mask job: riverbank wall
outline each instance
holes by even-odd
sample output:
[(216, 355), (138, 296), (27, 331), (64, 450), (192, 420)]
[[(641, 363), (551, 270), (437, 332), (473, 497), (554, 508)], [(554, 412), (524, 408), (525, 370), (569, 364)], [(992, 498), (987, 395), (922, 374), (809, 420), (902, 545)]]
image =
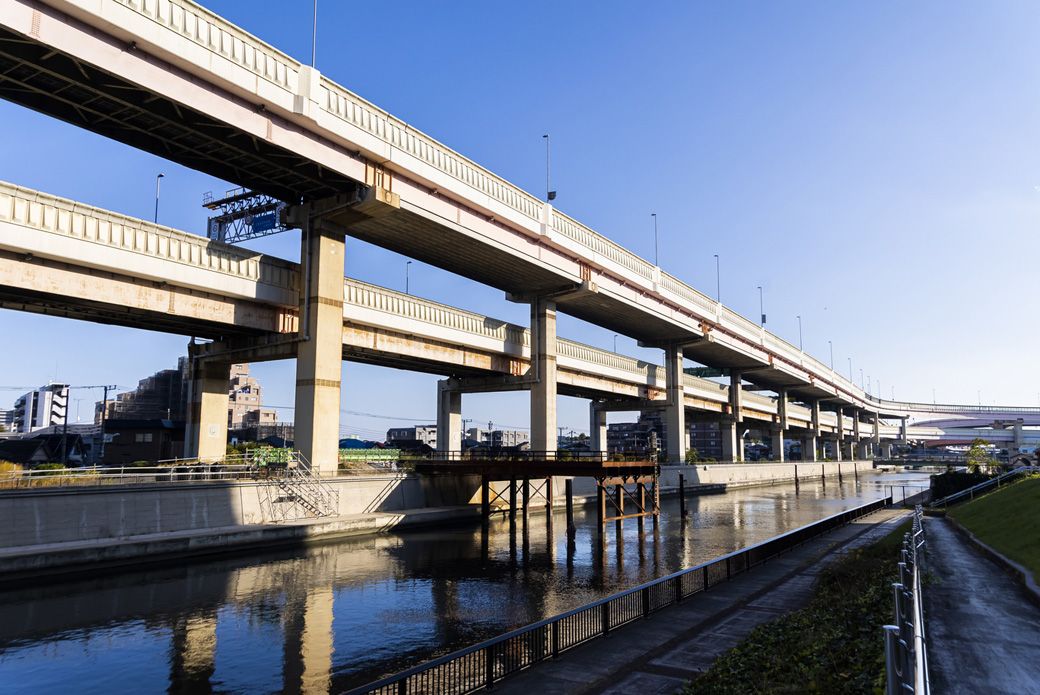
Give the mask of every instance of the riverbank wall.
[[(348, 536), (479, 519), (480, 476), (389, 474), (339, 476), (327, 480), (338, 493), (339, 515), (330, 518), (277, 521), (271, 518), (264, 483), (246, 480), (209, 483), (168, 483), (115, 486), (47, 488), (0, 491), (0, 579), (33, 575), (93, 564), (127, 564), (154, 558), (170, 558), (227, 552), (236, 548), (314, 543)], [(681, 473), (687, 494), (699, 494), (746, 486), (774, 484), (857, 476), (873, 468), (871, 461), (805, 463), (751, 463), (661, 466), (661, 494), (677, 494)], [(576, 506), (595, 501), (595, 481), (579, 477), (573, 483)], [(507, 482), (493, 485), (501, 497), (492, 508), (497, 514), (505, 511)], [(564, 505), (564, 478), (554, 478), (554, 506)], [(544, 513), (545, 501), (537, 492), (532, 498), (531, 511)]]

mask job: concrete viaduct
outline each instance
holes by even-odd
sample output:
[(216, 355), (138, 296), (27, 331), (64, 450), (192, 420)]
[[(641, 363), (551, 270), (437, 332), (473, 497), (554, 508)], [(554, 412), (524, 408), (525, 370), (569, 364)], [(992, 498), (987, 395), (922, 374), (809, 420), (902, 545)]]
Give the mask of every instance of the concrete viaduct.
[[(209, 11), (187, 0), (9, 0), (0, 6), (0, 97), (290, 203), (289, 222), (302, 229), (301, 267), (82, 206), (56, 199), (28, 206), (42, 211), (40, 234), (20, 234), (19, 194), (7, 193), (12, 211), (0, 240), (3, 306), (209, 337), (217, 341), (194, 350), (191, 450), (202, 457), (223, 449), (222, 411), (229, 362), (297, 358), (296, 443), (319, 470), (335, 469), (342, 357), (447, 374), (437, 400), (443, 447), (456, 447), (463, 391), (529, 389), (533, 451), (555, 451), (557, 393), (593, 397), (593, 439), (602, 443), (606, 408), (640, 405), (666, 411), (668, 460), (683, 460), (688, 409), (721, 418), (725, 452), (738, 461), (744, 421), (766, 425), (777, 442), (793, 429), (813, 459), (821, 436), (836, 437), (833, 456), (865, 454), (887, 436), (907, 438), (907, 407), (872, 398), (832, 369), (669, 274)], [(530, 331), (488, 319), (342, 279), (345, 235), (362, 239), (503, 290), (509, 299), (531, 305)], [(663, 349), (665, 366), (646, 365), (556, 338), (557, 310)], [(683, 371), (683, 358), (728, 371), (730, 388), (689, 378)], [(745, 390), (745, 383), (778, 394), (774, 400)], [(902, 426), (891, 433), (881, 421), (901, 417)], [(488, 333), (458, 328), (467, 325), (483, 321)]]
[[(192, 455), (220, 456), (226, 436), (227, 358), (257, 360), (295, 358), (299, 323), (300, 265), (43, 193), (0, 182), (0, 307), (205, 337), (219, 342), (197, 346), (194, 393)], [(532, 348), (530, 331), (520, 326), (348, 278), (342, 278), (341, 359), (445, 375), (438, 393), (438, 418), (444, 450), (458, 449), (462, 392), (528, 388)], [(682, 380), (685, 417), (722, 419), (739, 409), (742, 426), (800, 441), (808, 455), (825, 446), (833, 459), (866, 456), (875, 445), (885, 446), (894, 440), (967, 436), (955, 425), (986, 426), (987, 420), (958, 406), (927, 406), (937, 410), (959, 408), (960, 420), (947, 415), (946, 430), (932, 425), (892, 426), (875, 417), (859, 423), (852, 416), (743, 389), (735, 396), (730, 387), (683, 373)], [(591, 399), (590, 423), (594, 447), (604, 446), (605, 411), (612, 408), (622, 410), (667, 409), (667, 373), (665, 367), (557, 337), (555, 346), (557, 393)], [(923, 405), (902, 404), (897, 407), (904, 418)], [(739, 442), (727, 457), (740, 458)], [(1017, 414), (1005, 409), (995, 415), (1006, 417)], [(773, 451), (783, 452), (778, 440)]]

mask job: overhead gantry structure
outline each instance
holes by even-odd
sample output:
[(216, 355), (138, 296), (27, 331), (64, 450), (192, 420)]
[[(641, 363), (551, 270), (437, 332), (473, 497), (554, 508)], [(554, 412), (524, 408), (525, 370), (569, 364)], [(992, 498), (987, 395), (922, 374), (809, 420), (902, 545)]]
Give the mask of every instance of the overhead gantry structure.
[[(728, 370), (730, 381), (723, 442), (738, 459), (747, 383), (777, 392), (780, 404), (774, 436), (783, 439), (792, 401), (806, 404), (817, 437), (823, 412), (832, 413), (840, 432), (849, 420), (855, 436), (862, 436), (860, 422), (902, 416), (817, 360), (599, 234), (211, 12), (187, 0), (9, 0), (0, 6), (0, 96), (9, 100), (286, 202), (288, 222), (303, 229), (303, 291), (298, 293), (293, 338), (235, 334), (237, 345), (225, 358), (277, 353), (297, 357), (297, 443), (319, 467), (334, 466), (342, 348), (342, 278), (344, 238), (347, 234), (503, 290), (510, 299), (531, 304), (531, 354), (522, 374), (511, 369), (499, 382), (500, 388), (531, 390), (532, 449), (555, 451), (555, 395), (561, 391), (556, 313), (563, 312), (663, 349), (668, 459), (683, 460), (686, 444), (686, 385), (682, 359)], [(462, 369), (444, 395), (447, 420), (458, 410), (456, 392), (493, 388), (488, 380), (472, 383)], [(291, 313), (267, 308), (254, 320), (282, 333)], [(199, 384), (215, 393), (221, 372)], [(199, 397), (197, 410), (208, 411), (211, 398)], [(240, 304), (216, 306), (212, 308), (236, 313)], [(201, 325), (214, 315), (199, 311)]]

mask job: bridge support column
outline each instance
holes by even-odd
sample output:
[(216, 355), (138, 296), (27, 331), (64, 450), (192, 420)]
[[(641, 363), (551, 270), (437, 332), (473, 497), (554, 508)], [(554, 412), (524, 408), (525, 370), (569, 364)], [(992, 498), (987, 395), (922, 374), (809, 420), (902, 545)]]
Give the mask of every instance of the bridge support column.
[(802, 442), (802, 461), (817, 461), (817, 437), (812, 435), (803, 437)]
[(590, 402), (590, 447), (592, 451), (607, 452), (607, 413), (596, 401)]
[(667, 463), (680, 464), (685, 463), (688, 438), (688, 433), (685, 418), (685, 411), (683, 357), (681, 348), (677, 346), (669, 346), (665, 351), (667, 400), (666, 415), (666, 433)]
[(771, 460), (781, 462), (785, 461), (784, 440), (784, 430), (777, 428), (770, 430), (771, 450)]
[(437, 452), (460, 452), (462, 447), (462, 394), (460, 390), (450, 388), (447, 380), (438, 381), (437, 424)]
[(857, 458), (860, 460), (866, 460), (871, 458), (872, 450), (872, 444), (870, 440), (860, 440), (858, 443), (858, 447)]
[(843, 437), (838, 436), (831, 442), (832, 454), (831, 458), (835, 461), (842, 461), (844, 453), (843, 448)]
[(855, 457), (855, 444), (852, 439), (843, 440), (841, 447), (842, 451), (842, 457), (838, 460), (853, 460)]
[(307, 221), (302, 237), (302, 266), (308, 269), (307, 276), (301, 279), (304, 290), (301, 294), (301, 340), (297, 351), (295, 445), (310, 464), (311, 469), (325, 475), (335, 475), (338, 468), (338, 452), (341, 376), (342, 372), (344, 232), (322, 224), (312, 218)]
[(189, 389), (189, 403), (184, 455), (189, 458), (212, 460), (223, 458), (226, 453), (229, 397), (230, 363), (204, 359), (196, 359), (190, 354), (194, 351), (189, 347), (189, 359), (191, 363), (191, 373)]
[(743, 440), (740, 435), (738, 423), (730, 419), (723, 419), (719, 425), (723, 460), (739, 462), (743, 460)]
[(771, 439), (771, 456), (772, 460), (782, 462), (786, 460), (784, 448), (785, 434), (788, 429), (788, 400), (786, 388), (778, 391), (777, 407), (778, 413), (778, 420), (776, 425), (772, 428), (770, 433)]
[(532, 348), (531, 369), (533, 380), (531, 391), (531, 451), (555, 452), (557, 448), (557, 415), (556, 402), (557, 394), (556, 309), (555, 302), (543, 299), (536, 299), (531, 302), (531, 326)]
[(892, 442), (883, 442), (880, 447), (881, 458), (885, 460), (892, 460)]
[(904, 446), (908, 445), (908, 417), (902, 417), (900, 424), (900, 431), (899, 440), (900, 444)]

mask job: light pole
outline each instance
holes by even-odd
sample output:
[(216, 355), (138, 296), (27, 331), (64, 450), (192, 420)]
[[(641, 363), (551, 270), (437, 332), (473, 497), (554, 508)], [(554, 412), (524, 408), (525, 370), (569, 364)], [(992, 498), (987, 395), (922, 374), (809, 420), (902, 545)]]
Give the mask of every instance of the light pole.
[(861, 375), (861, 389), (865, 390), (864, 370), (862, 368), (860, 369)]
[(797, 318), (798, 324), (799, 346), (799, 350), (803, 352), (802, 328), (802, 318), (799, 314), (796, 318)]
[(832, 341), (828, 340), (829, 347), (830, 353), (830, 367), (833, 372), (834, 369), (834, 365), (833, 346)]
[(936, 396), (936, 391), (934, 387), (932, 388), (933, 394), (933, 405), (937, 403)]
[(651, 213), (653, 231), (654, 241), (654, 265), (659, 267), (658, 252), (658, 238), (657, 217), (656, 213)]
[(613, 337), (613, 351), (616, 355), (617, 351), (617, 342), (618, 334), (614, 334)]
[(720, 262), (718, 253), (713, 255), (716, 261), (716, 277), (717, 291), (716, 296), (717, 302), (721, 303), (720, 286)]
[(848, 357), (849, 371), (849, 379), (854, 385), (854, 378), (853, 373), (852, 362), (851, 357)]
[(757, 286), (759, 294), (760, 300), (760, 326), (764, 327), (766, 320), (766, 316), (764, 312), (763, 290), (762, 286)]
[(548, 203), (556, 199), (556, 191), (551, 190), (551, 180), (550, 176), (551, 168), (551, 159), (550, 136), (549, 134), (542, 135), (546, 145), (546, 199)]
[(410, 266), (413, 262), (410, 260), (406, 262), (406, 284), (405, 291), (406, 295), (410, 295)]
[(312, 37), (312, 58), (311, 67), (314, 68), (316, 63), (316, 32), (317, 20), (318, 0), (314, 0), (313, 5), (313, 14)]
[(154, 212), (153, 223), (157, 223), (157, 219), (159, 206), (160, 192), (160, 183), (161, 179), (165, 177), (164, 173), (159, 173), (156, 177), (155, 203)]

